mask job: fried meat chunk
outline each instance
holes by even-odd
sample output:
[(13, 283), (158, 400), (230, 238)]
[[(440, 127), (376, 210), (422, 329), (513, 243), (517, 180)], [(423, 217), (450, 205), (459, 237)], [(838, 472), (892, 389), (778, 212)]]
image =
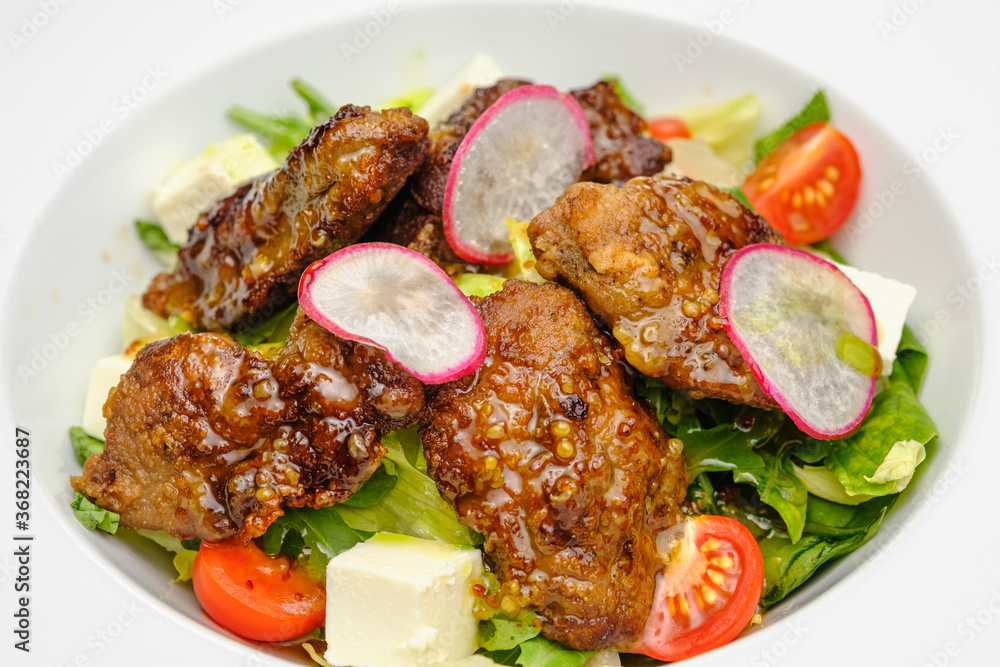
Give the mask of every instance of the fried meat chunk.
[(488, 334), (487, 362), (475, 375), (429, 390), (428, 412), (421, 429), (429, 470), (443, 496), (455, 505), (461, 521), (484, 535), (486, 557), (506, 590), (543, 618), (542, 634), (576, 649), (626, 648), (640, 636), (651, 606), (658, 560), (654, 534), (676, 522), (686, 487), (686, 473), (679, 443), (667, 440), (645, 406), (633, 397), (630, 381), (611, 341), (599, 332), (582, 302), (569, 290), (554, 284), (538, 285), (510, 279), (502, 290), (483, 299), (478, 307)]
[(156, 275), (144, 296), (144, 306), (163, 316), (178, 315), (204, 329), (230, 331), (257, 323), (293, 300), (299, 277), (308, 264), (358, 240), (426, 157), (427, 145), (427, 122), (405, 109), (372, 110), (347, 104), (330, 120), (312, 130), (303, 142), (292, 150), (282, 168), (245, 183), (201, 215), (180, 252), (176, 270)]
[(782, 238), (762, 218), (728, 194), (708, 184), (684, 178), (658, 176), (630, 181), (624, 188), (582, 182), (567, 189), (553, 207), (537, 215), (527, 229), (537, 259), (536, 270), (545, 278), (574, 287), (622, 345), (628, 362), (644, 374), (662, 379), (670, 388), (687, 390), (694, 398), (715, 397), (733, 402), (772, 408), (778, 406), (762, 392), (745, 360), (725, 333), (718, 309), (721, 270), (728, 257), (739, 248), (756, 243), (782, 243)]
[(286, 345), (269, 360), (223, 336), (211, 333), (185, 334), (144, 346), (103, 407), (107, 419), (105, 452), (89, 457), (81, 475), (72, 479), (73, 487), (106, 509), (119, 513), (123, 527), (166, 530), (178, 538), (219, 540), (241, 535), (245, 540), (262, 534), (282, 512), (282, 505), (320, 507), (342, 501), (355, 492), (379, 464), (385, 452), (379, 441), (387, 431), (411, 424), (424, 408), (423, 385), (374, 348), (338, 338), (299, 312)]
[(602, 183), (622, 184), (633, 177), (650, 176), (659, 173), (671, 160), (671, 149), (649, 135), (649, 127), (645, 120), (626, 106), (610, 81), (601, 81), (588, 88), (575, 90), (570, 93), (582, 108), (589, 125), (595, 156), (595, 165), (586, 172), (581, 180)]
[[(483, 270), (480, 265), (470, 264), (459, 258), (448, 244), (444, 233), (442, 216), (445, 191), (452, 161), (462, 141), (477, 119), (504, 94), (520, 86), (531, 85), (528, 80), (502, 79), (492, 85), (479, 88), (450, 116), (429, 134), (430, 147), (425, 161), (413, 176), (400, 200), (406, 200), (402, 205), (392, 207), (373, 227), (371, 238), (406, 246), (430, 258), (450, 273)], [(592, 136), (596, 163), (582, 175), (581, 179), (607, 183), (621, 183), (633, 177), (657, 174), (670, 160), (670, 150), (655, 138), (649, 137), (647, 123), (624, 104), (610, 82), (602, 81), (588, 88), (571, 91), (572, 95), (582, 107)]]

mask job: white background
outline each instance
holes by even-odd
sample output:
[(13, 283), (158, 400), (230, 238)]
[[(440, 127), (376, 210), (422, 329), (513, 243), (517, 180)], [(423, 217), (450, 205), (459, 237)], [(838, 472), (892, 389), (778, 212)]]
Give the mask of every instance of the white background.
[[(1000, 153), (997, 116), (1000, 105), (1000, 5), (982, 0), (796, 2), (792, 0), (712, 0), (695, 3), (626, 2), (688, 22), (696, 29), (719, 18), (723, 9), (738, 7), (724, 35), (788, 61), (855, 102), (913, 156), (929, 148), (942, 129), (958, 136), (929, 169), (929, 183), (943, 194), (975, 265), (1000, 250), (996, 158)], [(0, 120), (3, 205), (0, 210), (0, 285), (17, 284), (11, 266), (38, 215), (59, 185), (52, 166), (86, 130), (108, 116), (114, 99), (140, 81), (148, 64), (156, 62), (169, 77), (151, 93), (160, 97), (202, 69), (272, 39), (336, 16), (342, 3), (262, 0), (184, 0), (165, 3), (4, 0), (0, 15)], [(784, 631), (745, 639), (728, 664), (769, 665), (1000, 665), (1000, 613), (1000, 594), (1000, 532), (992, 493), (1000, 468), (1000, 449), (993, 416), (1000, 403), (996, 382), (987, 371), (959, 457), (970, 469), (919, 521), (901, 535), (875, 576), (848, 579), (797, 615)], [(0, 664), (60, 667), (76, 662), (83, 665), (256, 664), (220, 643), (185, 631), (164, 613), (133, 598), (55, 531), (46, 529), (46, 509), (37, 495), (33, 520), (39, 534), (33, 566), (33, 652), (28, 656), (13, 650), (13, 560), (7, 549), (12, 432), (8, 398), (0, 394), (0, 539)], [(997, 304), (1000, 280), (987, 281), (980, 296), (986, 304), (986, 332), (1000, 333)], [(10, 40), (48, 4), (52, 17), (25, 42), (14, 46)], [(987, 369), (1000, 370), (994, 346), (986, 344)], [(120, 621), (130, 621), (117, 638), (105, 635)], [(424, 3), (403, 2), (404, 12)], [(559, 2), (539, 2), (556, 10)]]

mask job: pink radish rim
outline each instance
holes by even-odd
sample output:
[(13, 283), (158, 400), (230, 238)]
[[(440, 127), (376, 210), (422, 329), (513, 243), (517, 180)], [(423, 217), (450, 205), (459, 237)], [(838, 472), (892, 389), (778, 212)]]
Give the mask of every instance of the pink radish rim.
[[(309, 265), (302, 275), (297, 292), (299, 304), (308, 316), (329, 331), (343, 338), (372, 346), (384, 351), (389, 359), (426, 384), (440, 384), (460, 378), (476, 370), (484, 363), (486, 355), (486, 341), (485, 330), (480, 316), (474, 305), (459, 289), (443, 270), (423, 255), (406, 247), (384, 242), (372, 242), (351, 245), (341, 249)], [(341, 260), (354, 253), (389, 252), (406, 254), (419, 261), (434, 272), (453, 289), (478, 325), (476, 329), (476, 338), (473, 344), (474, 354), (458, 366), (435, 373), (419, 373), (412, 371), (379, 342), (366, 337), (349, 332), (327, 318), (315, 305), (309, 295), (316, 273), (324, 269), (327, 264)]]
[(835, 439), (840, 438), (854, 431), (867, 416), (875, 393), (877, 378), (872, 378), (863, 411), (845, 428), (831, 433), (824, 433), (805, 421), (792, 407), (789, 402), (767, 379), (763, 371), (753, 358), (743, 340), (732, 328), (729, 321), (728, 302), (727, 296), (732, 280), (733, 267), (744, 257), (755, 251), (775, 251), (797, 255), (831, 270), (842, 277), (860, 296), (872, 325), (868, 343), (877, 348), (877, 328), (873, 311), (868, 299), (856, 285), (832, 263), (811, 253), (781, 245), (761, 243), (744, 247), (731, 255), (723, 268), (720, 283), (719, 315), (725, 320), (724, 328), (727, 334), (746, 361), (762, 390), (779, 404), (782, 409), (802, 431), (818, 439)]
[(455, 184), (458, 180), (455, 176), (471, 146), (474, 138), (492, 118), (506, 107), (524, 97), (553, 99), (562, 102), (572, 116), (583, 136), (587, 137), (585, 143), (584, 170), (594, 164), (595, 158), (589, 124), (583, 111), (578, 102), (569, 93), (561, 93), (551, 85), (527, 85), (515, 88), (502, 95), (475, 121), (463, 139), (453, 158), (445, 191), (443, 210), (442, 214), (446, 239), (458, 255), (468, 261), (486, 264), (503, 264), (512, 260), (514, 256), (513, 252), (496, 255), (481, 252), (465, 245), (455, 233), (452, 215), (452, 203)]

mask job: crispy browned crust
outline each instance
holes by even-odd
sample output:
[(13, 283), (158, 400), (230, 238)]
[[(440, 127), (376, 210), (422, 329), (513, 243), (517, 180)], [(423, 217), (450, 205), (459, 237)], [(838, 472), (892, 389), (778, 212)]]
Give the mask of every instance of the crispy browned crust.
[(724, 331), (718, 312), (720, 272), (727, 258), (740, 247), (760, 242), (781, 243), (782, 239), (765, 221), (727, 193), (705, 183), (688, 179), (658, 176), (630, 181), (624, 188), (583, 182), (570, 187), (553, 207), (536, 216), (527, 230), (537, 258), (536, 270), (547, 279), (556, 280), (579, 291), (592, 311), (601, 317), (624, 348), (626, 360), (644, 374), (662, 379), (669, 387), (687, 390), (693, 397), (715, 397), (734, 402), (773, 408), (778, 406), (762, 391), (745, 361)]
[(327, 122), (315, 128), (301, 144), (292, 150), (282, 168), (247, 182), (202, 214), (181, 251), (175, 272), (157, 274), (144, 296), (144, 306), (164, 316), (178, 315), (201, 328), (231, 331), (256, 324), (292, 301), (301, 273), (310, 263), (360, 238), (423, 160), (427, 150), (427, 122), (402, 108), (373, 112), (368, 107), (346, 106)]
[(444, 497), (454, 503), (462, 522), (484, 535), (487, 558), (502, 583), (516, 582), (515, 599), (541, 614), (544, 635), (577, 649), (626, 648), (640, 635), (650, 609), (657, 566), (655, 532), (676, 522), (687, 483), (680, 447), (669, 447), (657, 423), (632, 396), (630, 382), (616, 356), (616, 346), (598, 331), (585, 307), (573, 293), (558, 285), (537, 285), (513, 280), (478, 305), (489, 338), (486, 364), (475, 374), (432, 390), (422, 434), (429, 470)]
[(282, 512), (282, 505), (320, 507), (342, 501), (354, 493), (378, 466), (385, 451), (379, 442), (386, 431), (412, 424), (424, 407), (423, 386), (375, 348), (340, 339), (299, 313), (286, 346), (270, 361), (223, 336), (209, 333), (183, 335), (144, 346), (103, 407), (107, 421), (105, 450), (87, 459), (82, 475), (72, 479), (73, 487), (103, 508), (119, 513), (123, 527), (166, 531), (182, 539), (226, 539), (241, 534), (246, 539), (261, 535)]
[(595, 163), (580, 180), (620, 184), (634, 177), (655, 175), (660, 172), (671, 160), (671, 150), (655, 138), (649, 136), (649, 127), (644, 119), (627, 107), (615, 90), (611, 82), (601, 81), (588, 88), (573, 90), (571, 94), (581, 106), (587, 119), (594, 147)]

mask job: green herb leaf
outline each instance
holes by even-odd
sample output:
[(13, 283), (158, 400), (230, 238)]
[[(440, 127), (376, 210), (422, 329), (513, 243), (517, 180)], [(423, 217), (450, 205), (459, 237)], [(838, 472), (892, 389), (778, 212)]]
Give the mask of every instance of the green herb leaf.
[(759, 139), (754, 145), (754, 160), (758, 163), (765, 157), (774, 150), (784, 141), (801, 129), (815, 122), (829, 121), (830, 115), (824, 91), (819, 90), (800, 112), (771, 133)]
[(315, 124), (326, 120), (334, 115), (337, 111), (337, 107), (317, 89), (303, 80), (298, 78), (294, 78), (291, 83), (294, 90), (307, 104), (308, 108), (308, 112)]
[(103, 453), (105, 445), (104, 441), (93, 437), (88, 434), (80, 426), (74, 426), (69, 429), (69, 435), (76, 460), (82, 466), (90, 455)]
[(100, 529), (110, 534), (115, 534), (118, 530), (120, 518), (118, 514), (98, 507), (77, 491), (74, 501), (69, 505), (74, 509), (75, 515), (79, 522), (89, 530)]

